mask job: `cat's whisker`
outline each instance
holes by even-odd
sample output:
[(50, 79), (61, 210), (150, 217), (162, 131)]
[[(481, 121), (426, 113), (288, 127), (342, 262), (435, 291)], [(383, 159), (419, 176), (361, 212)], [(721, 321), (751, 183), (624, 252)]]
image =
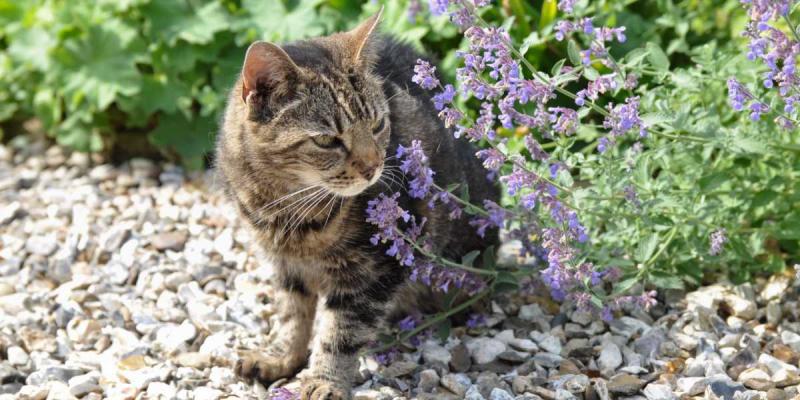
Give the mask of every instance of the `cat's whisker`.
[(286, 220), (285, 224), (281, 230), (282, 233), (285, 233), (286, 229), (299, 214), (310, 204), (314, 202), (317, 198), (325, 193), (325, 188), (321, 188), (312, 194), (307, 197), (302, 203), (298, 204)]
[[(293, 234), (296, 230), (306, 219), (314, 209), (320, 203), (325, 200), (329, 193), (326, 190), (322, 195), (317, 197), (315, 201), (305, 208), (303, 212), (295, 220), (289, 228), (289, 231), (286, 233), (287, 237)], [(314, 217), (321, 212), (318, 210)]]
[(317, 188), (317, 190), (298, 199), (292, 203), (281, 209), (275, 212), (268, 214), (265, 218), (273, 217), (278, 215), (285, 210), (289, 209), (294, 207), (295, 208), (287, 218), (287, 222), (297, 210), (298, 209), (313, 199), (317, 195), (325, 189), (323, 188)]

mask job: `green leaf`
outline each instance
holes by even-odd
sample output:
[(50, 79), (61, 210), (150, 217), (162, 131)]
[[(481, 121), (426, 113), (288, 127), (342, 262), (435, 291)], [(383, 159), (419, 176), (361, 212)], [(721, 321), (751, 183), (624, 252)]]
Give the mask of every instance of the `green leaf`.
[(661, 72), (665, 72), (669, 70), (670, 63), (667, 56), (659, 46), (654, 43), (650, 42), (646, 44), (647, 52), (647, 58), (652, 67), (657, 70)]
[(622, 280), (614, 285), (612, 295), (617, 295), (625, 293), (631, 289), (635, 285), (639, 282), (639, 278), (637, 276), (633, 276)]
[(523, 56), (527, 54), (528, 50), (532, 47), (534, 47), (544, 43), (538, 32), (534, 31), (529, 34), (523, 41), (519, 49), (520, 52)]
[[(147, 31), (150, 36), (159, 37), (171, 46), (175, 46), (179, 39), (194, 44), (203, 44), (210, 43), (216, 33), (228, 29), (230, 24), (229, 17), (222, 4), (216, 1), (211, 1), (196, 10), (189, 1), (152, 1), (141, 9), (149, 24)], [(262, 20), (279, 21), (278, 15), (262, 14)], [(263, 3), (281, 3), (276, 0)]]
[(635, 254), (635, 259), (640, 262), (646, 262), (653, 254), (658, 244), (659, 239), (659, 235), (657, 233), (653, 233), (646, 236), (639, 241)]
[(10, 36), (10, 44), (7, 50), (12, 59), (19, 63), (28, 65), (40, 71), (47, 71), (51, 63), (49, 52), (57, 44), (55, 36), (41, 28), (22, 29), (16, 34)]
[(582, 65), (582, 58), (580, 54), (580, 50), (577, 44), (574, 40), (570, 39), (568, 43), (567, 50), (570, 61), (574, 66), (578, 66)]
[(482, 264), (482, 268), (487, 269), (494, 269), (496, 265), (496, 260), (495, 249), (493, 245), (488, 247), (483, 251)]
[(506, 271), (501, 271), (497, 276), (493, 284), (493, 288), (495, 292), (500, 293), (500, 292), (513, 291), (517, 290), (519, 287), (518, 281), (514, 275)]
[(64, 80), (64, 91), (74, 99), (86, 98), (91, 105), (101, 110), (106, 109), (115, 99), (118, 95), (131, 96), (140, 92), (141, 78), (136, 67), (130, 50), (134, 43), (124, 28), (116, 21), (97, 26), (91, 26), (88, 31), (86, 37), (78, 41), (71, 41), (65, 44), (64, 50), (65, 64), (69, 69), (60, 72)]
[(437, 336), (441, 341), (446, 341), (450, 335), (452, 324), (451, 320), (446, 318), (437, 325)]
[(324, 33), (324, 26), (316, 14), (316, 8), (323, 0), (304, 0), (289, 2), (282, 1), (242, 0), (242, 7), (247, 13), (248, 18), (241, 20), (236, 29), (246, 31), (251, 30), (252, 37), (244, 41), (250, 41), (258, 39), (272, 41), (284, 42), (309, 37), (318, 36)]
[(557, 0), (544, 0), (542, 4), (541, 13), (541, 17), (539, 23), (539, 30), (541, 31), (548, 26), (554, 21), (557, 14)]
[(683, 281), (679, 276), (675, 275), (668, 274), (663, 272), (654, 272), (648, 275), (648, 280), (657, 287), (661, 289), (683, 289), (684, 285)]
[(480, 251), (478, 250), (474, 250), (464, 255), (461, 259), (461, 264), (468, 266), (473, 266), (474, 260), (480, 255)]
[(769, 149), (764, 140), (760, 140), (757, 138), (746, 136), (738, 136), (733, 139), (732, 143), (732, 147), (735, 149), (745, 153), (762, 154), (768, 154)]

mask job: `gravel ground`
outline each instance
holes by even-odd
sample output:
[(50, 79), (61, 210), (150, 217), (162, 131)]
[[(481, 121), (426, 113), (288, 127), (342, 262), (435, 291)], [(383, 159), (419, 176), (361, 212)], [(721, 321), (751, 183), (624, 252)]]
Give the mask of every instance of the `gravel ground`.
[[(175, 166), (137, 159), (116, 167), (95, 158), (19, 138), (15, 144), (0, 148), (0, 399), (240, 399), (269, 398), (268, 389), (239, 382), (231, 369), (239, 350), (261, 347), (271, 326), (270, 266), (259, 264), (257, 254), (248, 249), (248, 233), (238, 221), (234, 210), (214, 190), (211, 175), (188, 176)], [(774, 400), (800, 398), (800, 330), (798, 300), (800, 284), (787, 275), (750, 284), (706, 286), (692, 293), (668, 292), (666, 304), (647, 312), (633, 312), (608, 324), (539, 297), (516, 295), (495, 300), (485, 328), (455, 328), (447, 342), (429, 340), (385, 368), (371, 359), (363, 359), (355, 399), (608, 399), (613, 398), (646, 399), (709, 398)]]

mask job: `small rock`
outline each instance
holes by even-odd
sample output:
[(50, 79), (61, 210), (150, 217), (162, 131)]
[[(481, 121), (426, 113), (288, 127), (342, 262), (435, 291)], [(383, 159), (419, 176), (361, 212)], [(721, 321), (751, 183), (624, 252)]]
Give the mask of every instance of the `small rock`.
[(535, 342), (529, 339), (523, 339), (515, 338), (508, 341), (509, 346), (517, 350), (530, 353), (533, 353), (539, 350), (539, 349)]
[(499, 354), (506, 350), (506, 345), (502, 342), (496, 339), (483, 337), (472, 340), (466, 344), (466, 345), (470, 352), (473, 361), (477, 364), (486, 364), (495, 360)]
[(465, 345), (462, 343), (457, 345), (450, 350), (450, 354), (451, 358), (449, 364), (451, 369), (456, 372), (467, 372), (470, 368), (472, 364), (470, 355), (469, 351)]
[(703, 392), (707, 384), (707, 378), (703, 377), (687, 377), (685, 378), (679, 378), (676, 383), (677, 387), (677, 390), (689, 396), (695, 396)]
[(546, 334), (539, 334), (535, 331), (531, 333), (531, 338), (536, 341), (539, 347), (544, 350), (550, 353), (560, 355), (562, 348), (562, 346), (559, 339), (552, 335)]
[(188, 232), (184, 231), (173, 231), (171, 232), (166, 232), (157, 234), (151, 237), (151, 243), (153, 247), (160, 251), (172, 250), (173, 251), (182, 251), (188, 238)]
[(172, 399), (176, 397), (177, 390), (174, 386), (161, 382), (153, 382), (148, 385), (146, 394), (149, 398), (158, 399)]
[(532, 321), (538, 318), (541, 318), (545, 316), (543, 312), (538, 304), (530, 304), (521, 306), (518, 313), (518, 317), (523, 320), (528, 321)]
[(521, 363), (528, 359), (529, 355), (527, 353), (523, 353), (515, 351), (504, 351), (497, 356), (498, 359), (512, 363), (517, 364)]
[(609, 392), (619, 395), (633, 396), (643, 387), (645, 382), (635, 376), (627, 374), (620, 374), (615, 376), (609, 381), (608, 386)]
[(477, 387), (478, 386), (471, 386), (467, 391), (464, 397), (464, 400), (485, 400), (485, 398), (480, 392)]
[(623, 359), (619, 347), (614, 343), (610, 342), (606, 342), (602, 345), (602, 349), (597, 361), (601, 371), (607, 375), (611, 375), (615, 369), (622, 365)]
[(788, 287), (789, 287), (790, 281), (788, 277), (784, 275), (778, 275), (776, 274), (771, 277), (760, 294), (762, 301), (767, 302), (775, 300), (780, 300), (785, 294)]
[(643, 393), (648, 400), (677, 400), (678, 397), (676, 396), (668, 385), (663, 384), (651, 383), (644, 388)]
[(206, 387), (201, 387), (194, 390), (194, 395), (193, 400), (216, 400), (220, 398), (224, 393), (219, 390)]
[(792, 331), (784, 330), (780, 335), (782, 343), (792, 348), (795, 352), (800, 352), (800, 335)]
[(590, 385), (590, 381), (588, 376), (582, 374), (578, 374), (565, 381), (563, 387), (568, 391), (574, 394), (579, 395), (585, 392)]
[(514, 400), (514, 397), (506, 391), (499, 388), (494, 388), (491, 392), (489, 398), (489, 400)]
[(451, 392), (461, 397), (465, 396), (466, 393), (472, 384), (469, 378), (466, 375), (458, 373), (460, 374), (447, 374), (442, 377), (440, 384)]
[(12, 346), (7, 349), (7, 359), (11, 365), (18, 366), (23, 366), (27, 365), (30, 359), (28, 355), (21, 347), (17, 346)]
[(432, 366), (440, 366), (446, 369), (452, 358), (451, 353), (443, 347), (432, 341), (428, 341), (421, 347), (424, 362)]
[(787, 395), (785, 390), (782, 390), (773, 388), (767, 391), (767, 395), (766, 396), (767, 400), (784, 400), (788, 399), (788, 395)]
[(68, 382), (69, 390), (71, 394), (77, 397), (81, 397), (91, 392), (97, 392), (101, 391), (101, 387), (99, 385), (99, 377), (97, 373), (88, 373), (90, 374), (81, 375), (70, 378)]
[(384, 369), (381, 374), (387, 378), (396, 378), (409, 375), (413, 373), (417, 368), (417, 364), (412, 362), (404, 361), (396, 361)]
[(186, 367), (203, 370), (210, 366), (211, 362), (211, 357), (209, 354), (205, 354), (197, 352), (185, 352), (177, 355), (174, 360), (176, 364), (181, 366)]
[(419, 381), (419, 388), (424, 392), (432, 392), (439, 385), (440, 379), (438, 374), (435, 370), (431, 369), (427, 369), (420, 372)]
[(706, 390), (707, 397), (720, 399), (723, 400), (733, 400), (736, 393), (746, 391), (745, 387), (731, 380), (726, 376), (722, 379), (712, 379)]
[(25, 244), (25, 250), (29, 253), (46, 257), (52, 255), (57, 250), (58, 246), (55, 236), (37, 236), (39, 235), (29, 237)]
[(783, 312), (780, 303), (777, 301), (771, 301), (766, 308), (766, 315), (768, 324), (777, 325), (781, 322)]
[(14, 201), (4, 206), (0, 207), (0, 226), (8, 224), (23, 214), (22, 206), (18, 201)]

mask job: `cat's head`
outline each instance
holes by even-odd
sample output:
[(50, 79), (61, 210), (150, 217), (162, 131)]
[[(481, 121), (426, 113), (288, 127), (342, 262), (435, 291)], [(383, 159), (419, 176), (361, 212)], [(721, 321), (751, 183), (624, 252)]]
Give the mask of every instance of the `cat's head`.
[(376, 60), (378, 42), (375, 31), (380, 17), (378, 13), (351, 31), (282, 46), (264, 42), (253, 43), (246, 53), (240, 84), (231, 101), (239, 103), (243, 146), (247, 146), (247, 153), (263, 168), (279, 172), (282, 177), (294, 178), (304, 186), (320, 186), (341, 196), (354, 196), (376, 182), (380, 178), (390, 134), (389, 110), (380, 79), (371, 72)]

